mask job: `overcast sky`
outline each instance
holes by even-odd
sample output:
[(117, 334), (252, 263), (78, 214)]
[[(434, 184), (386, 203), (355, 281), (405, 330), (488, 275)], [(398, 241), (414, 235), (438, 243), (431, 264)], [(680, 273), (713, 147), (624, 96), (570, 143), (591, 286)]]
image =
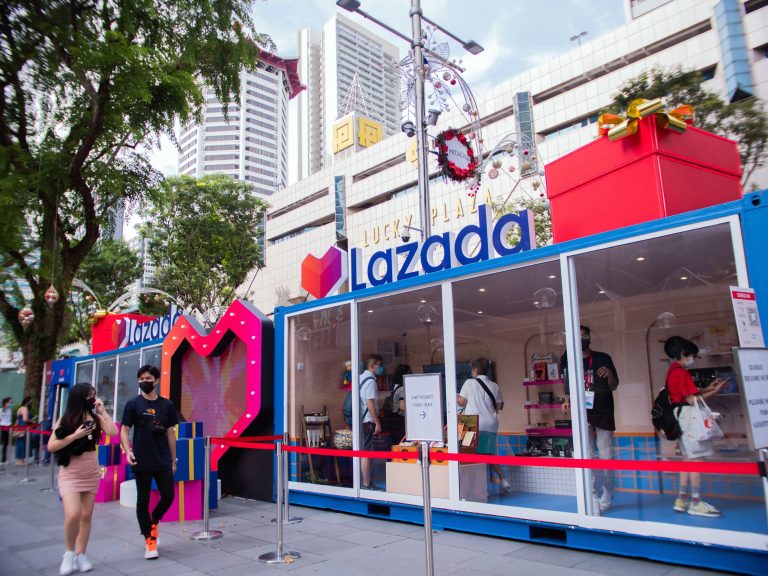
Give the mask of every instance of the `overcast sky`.
[[(460, 46), (449, 39), (452, 58), (461, 58), (466, 69), (464, 77), (477, 94), (524, 70), (535, 66), (572, 48), (576, 44), (569, 38), (582, 32), (587, 32), (582, 41), (587, 42), (622, 24), (624, 20), (624, 0), (421, 0), (424, 15), (464, 40), (474, 39), (486, 49), (477, 57), (467, 53)], [(254, 14), (256, 29), (270, 35), (277, 47), (278, 56), (288, 58), (297, 56), (297, 31), (308, 27), (320, 29), (339, 10), (356, 22), (370, 29), (400, 48), (402, 58), (409, 47), (405, 42), (357, 14), (353, 14), (337, 8), (334, 0), (256, 0)], [(362, 9), (406, 35), (410, 35), (410, 0), (361, 0)], [(154, 166), (166, 174), (176, 174), (177, 153), (173, 146), (167, 142), (152, 155)]]

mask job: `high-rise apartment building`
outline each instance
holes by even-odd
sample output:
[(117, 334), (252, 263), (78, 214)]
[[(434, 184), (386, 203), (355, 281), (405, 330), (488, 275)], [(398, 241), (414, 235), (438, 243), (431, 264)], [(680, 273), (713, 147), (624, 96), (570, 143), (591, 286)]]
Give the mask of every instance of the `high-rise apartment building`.
[(385, 136), (397, 133), (400, 129), (401, 116), (400, 103), (400, 82), (397, 70), (399, 51), (395, 46), (338, 13), (319, 30), (307, 28), (299, 31), (299, 74), (306, 84), (307, 89), (297, 99), (296, 143), (298, 148), (295, 152), (298, 178), (302, 179), (328, 166), (332, 155), (332, 128), (337, 119), (346, 114), (356, 112), (381, 124)]
[(213, 89), (206, 87), (204, 92), (205, 100), (201, 123), (185, 127), (180, 134), (179, 143), (181, 147), (178, 166), (178, 173), (199, 177), (223, 173), (251, 184), (256, 195), (265, 198), (286, 186), (288, 177), (288, 101), (303, 89), (297, 71), (297, 60), (281, 58), (262, 52), (257, 69), (252, 72), (242, 71), (239, 94), (225, 110)]

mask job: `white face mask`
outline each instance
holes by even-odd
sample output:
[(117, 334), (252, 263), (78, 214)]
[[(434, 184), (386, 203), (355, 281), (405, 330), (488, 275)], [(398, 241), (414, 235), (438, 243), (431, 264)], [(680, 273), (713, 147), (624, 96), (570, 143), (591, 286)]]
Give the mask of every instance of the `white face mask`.
[(682, 362), (683, 366), (688, 367), (694, 364), (695, 360), (695, 356), (687, 356), (689, 357), (684, 357)]

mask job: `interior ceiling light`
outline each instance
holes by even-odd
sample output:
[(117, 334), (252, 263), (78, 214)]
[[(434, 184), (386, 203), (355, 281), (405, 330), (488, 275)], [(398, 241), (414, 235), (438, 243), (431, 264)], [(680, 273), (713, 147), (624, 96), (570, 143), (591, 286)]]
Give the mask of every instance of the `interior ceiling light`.
[(553, 279), (557, 278), (557, 276), (553, 274), (554, 275), (549, 275), (548, 277), (549, 279)]
[(636, 258), (636, 261), (641, 262), (645, 260), (645, 259), (646, 258), (641, 256)]
[(477, 290), (480, 292), (485, 292), (486, 290), (487, 289), (482, 287)]
[(681, 276), (680, 279), (682, 281), (688, 280), (688, 276)]

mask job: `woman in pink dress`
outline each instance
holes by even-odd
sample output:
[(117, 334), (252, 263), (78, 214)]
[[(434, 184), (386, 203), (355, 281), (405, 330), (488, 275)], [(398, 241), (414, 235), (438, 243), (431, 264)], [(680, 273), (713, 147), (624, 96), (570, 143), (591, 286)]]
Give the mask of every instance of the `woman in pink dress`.
[(110, 436), (118, 435), (117, 428), (111, 417), (104, 409), (103, 402), (96, 397), (93, 387), (88, 384), (76, 384), (70, 391), (64, 415), (56, 422), (48, 444), (48, 450), (55, 455), (60, 468), (58, 480), (59, 493), (64, 509), (64, 533), (66, 548), (60, 569), (60, 576), (67, 576), (76, 571), (84, 572), (92, 570), (93, 566), (85, 554), (91, 528), (91, 522), (96, 494), (101, 474), (95, 450), (103, 432)]

